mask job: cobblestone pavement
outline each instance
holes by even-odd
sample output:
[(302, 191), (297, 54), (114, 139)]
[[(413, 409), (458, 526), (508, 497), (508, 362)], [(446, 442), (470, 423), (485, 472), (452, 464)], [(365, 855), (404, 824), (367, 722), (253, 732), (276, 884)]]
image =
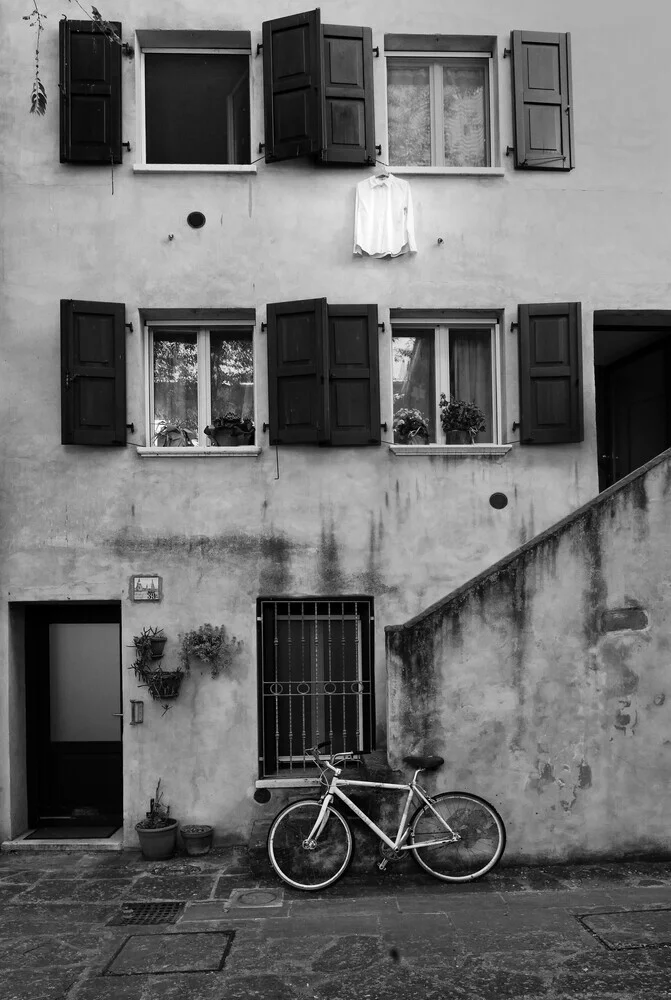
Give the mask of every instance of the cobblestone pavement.
[(319, 894), (295, 892), (255, 865), (253, 872), (243, 848), (230, 848), (197, 859), (179, 855), (167, 862), (148, 862), (132, 851), (116, 854), (8, 853), (0, 855), (0, 1000), (277, 1000), (555, 1000), (657, 1000), (671, 996), (671, 862), (499, 869), (472, 885), (450, 886), (410, 869), (347, 875), (335, 886)]

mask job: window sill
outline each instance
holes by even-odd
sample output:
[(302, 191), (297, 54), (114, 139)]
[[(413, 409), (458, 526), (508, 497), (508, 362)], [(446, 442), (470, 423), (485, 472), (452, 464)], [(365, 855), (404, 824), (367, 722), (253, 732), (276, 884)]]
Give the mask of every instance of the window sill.
[(511, 444), (500, 445), (492, 444), (460, 445), (435, 444), (423, 445), (405, 445), (391, 444), (388, 449), (394, 454), (400, 456), (429, 456), (443, 455), (466, 458), (492, 456), (505, 456), (513, 449)]
[(186, 447), (136, 447), (137, 454), (142, 458), (158, 458), (165, 457), (190, 458), (194, 459), (201, 458), (250, 458), (257, 457), (261, 452), (261, 448), (257, 446), (240, 446), (238, 447), (210, 447), (206, 448)]
[(255, 788), (280, 788), (303, 787), (319, 787), (321, 782), (319, 777), (294, 777), (290, 778), (269, 778), (257, 779), (255, 783)]
[(473, 176), (505, 176), (505, 170), (501, 167), (455, 167), (433, 166), (396, 166), (390, 165), (388, 168), (391, 173), (397, 175), (407, 174), (410, 175)]
[(257, 174), (257, 168), (255, 164), (141, 164), (135, 163), (132, 168), (134, 173), (244, 173)]

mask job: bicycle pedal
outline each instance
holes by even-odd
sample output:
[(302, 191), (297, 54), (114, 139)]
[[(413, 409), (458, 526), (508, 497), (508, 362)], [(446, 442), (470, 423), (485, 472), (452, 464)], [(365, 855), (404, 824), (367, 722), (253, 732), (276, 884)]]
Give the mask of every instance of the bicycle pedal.
[(380, 862), (376, 865), (380, 871), (385, 871), (386, 868), (388, 864), (388, 859), (385, 858)]

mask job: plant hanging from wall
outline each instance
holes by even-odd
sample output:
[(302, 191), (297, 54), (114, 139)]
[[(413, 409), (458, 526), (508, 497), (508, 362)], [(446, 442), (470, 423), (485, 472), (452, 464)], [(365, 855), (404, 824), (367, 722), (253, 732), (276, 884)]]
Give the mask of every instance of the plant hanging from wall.
[(197, 628), (180, 635), (181, 642), (180, 649), (180, 659), (183, 670), (188, 672), (193, 659), (210, 668), (211, 677), (217, 677), (220, 672), (230, 670), (233, 658), (242, 646), (242, 642), (234, 636), (229, 637), (225, 625), (214, 626), (209, 623), (205, 623)]
[(136, 652), (136, 659), (132, 666), (139, 681), (147, 687), (153, 699), (161, 701), (178, 697), (184, 672), (181, 666), (175, 670), (164, 670), (161, 664), (163, 649), (167, 640), (162, 628), (147, 627), (143, 629), (133, 640)]

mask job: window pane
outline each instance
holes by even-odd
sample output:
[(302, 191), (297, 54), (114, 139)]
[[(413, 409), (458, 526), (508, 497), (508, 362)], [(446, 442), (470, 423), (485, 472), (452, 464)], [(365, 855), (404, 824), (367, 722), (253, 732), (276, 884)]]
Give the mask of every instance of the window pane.
[(228, 414), (234, 414), (239, 420), (254, 419), (254, 384), (252, 335), (239, 333), (231, 334), (212, 332), (210, 336), (211, 386), (211, 419), (222, 418)]
[(451, 329), (449, 336), (450, 396), (453, 398), (476, 403), (484, 413), (485, 427), (475, 438), (478, 443), (493, 442), (493, 406), (491, 329), (460, 331)]
[(431, 165), (431, 126), (430, 71), (429, 64), (416, 61), (388, 59), (388, 108), (389, 162), (394, 165)]
[(433, 330), (410, 330), (402, 335), (394, 335), (392, 341), (393, 412), (395, 417), (401, 409), (418, 409), (428, 422), (430, 441), (436, 441), (435, 420), (435, 346)]
[(250, 163), (249, 56), (167, 52), (163, 53), (144, 53), (145, 77), (146, 161), (150, 163)]
[(154, 395), (153, 436), (163, 424), (185, 429), (193, 445), (198, 445), (198, 376), (197, 337), (196, 333), (179, 334), (154, 332), (153, 341), (153, 371)]
[(489, 166), (488, 137), (488, 113), (487, 68), (485, 64), (471, 65), (458, 60), (452, 60), (443, 64), (444, 161), (446, 166)]

